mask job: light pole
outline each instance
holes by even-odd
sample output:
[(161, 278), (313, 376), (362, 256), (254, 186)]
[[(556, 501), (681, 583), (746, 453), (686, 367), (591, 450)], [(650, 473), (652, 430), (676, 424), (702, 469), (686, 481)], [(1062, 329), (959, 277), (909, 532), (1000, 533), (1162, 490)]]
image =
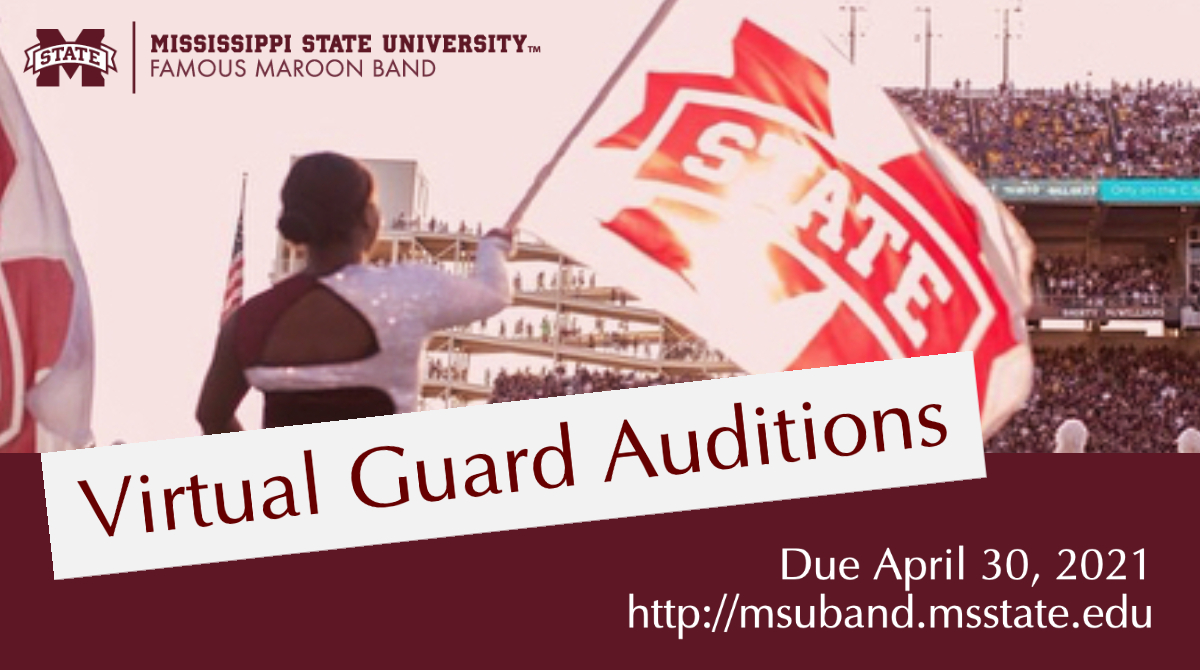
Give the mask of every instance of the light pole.
[(1011, 43), (1013, 39), (1019, 39), (1020, 36), (1013, 31), (1012, 26), (1012, 15), (1022, 12), (1022, 6), (1018, 5), (1014, 7), (1006, 7), (1001, 10), (1003, 18), (1002, 32), (1000, 36), (1002, 43), (1002, 80), (1001, 85), (1006, 91), (1010, 86), (1011, 82), (1010, 71), (1011, 49)]
[(917, 41), (924, 41), (924, 56), (925, 90), (927, 94), (932, 88), (932, 48), (933, 40), (935, 36), (932, 29), (932, 20), (933, 8), (929, 6), (916, 7), (916, 11), (925, 15), (924, 22), (924, 33), (917, 35)]
[(866, 6), (854, 5), (841, 5), (839, 9), (848, 14), (849, 20), (849, 30), (848, 34), (849, 42), (849, 59), (852, 64), (856, 63), (857, 45), (857, 39), (860, 37), (865, 37), (865, 33), (860, 34), (858, 28), (858, 15), (867, 11)]

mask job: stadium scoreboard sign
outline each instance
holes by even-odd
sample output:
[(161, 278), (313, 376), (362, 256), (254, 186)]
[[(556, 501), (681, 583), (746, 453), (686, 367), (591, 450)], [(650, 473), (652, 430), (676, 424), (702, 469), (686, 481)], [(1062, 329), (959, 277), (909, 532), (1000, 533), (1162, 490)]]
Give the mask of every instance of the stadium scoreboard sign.
[(990, 180), (988, 184), (994, 194), (1002, 201), (1013, 203), (1034, 203), (1091, 205), (1098, 203), (1099, 189), (1097, 182), (1085, 180)]
[(1165, 306), (1148, 306), (1100, 307), (1063, 307), (1058, 317), (1063, 319), (1080, 320), (1164, 320), (1167, 316)]
[(1047, 204), (1087, 206), (1100, 204), (1117, 205), (1167, 206), (1200, 205), (1200, 180), (1172, 179), (1067, 180), (1042, 180), (998, 179), (988, 181), (989, 188), (1003, 202), (1015, 204)]
[(1200, 180), (1178, 180), (1105, 180), (1100, 182), (1100, 198), (1102, 202), (1117, 204), (1152, 205), (1177, 205), (1200, 204)]

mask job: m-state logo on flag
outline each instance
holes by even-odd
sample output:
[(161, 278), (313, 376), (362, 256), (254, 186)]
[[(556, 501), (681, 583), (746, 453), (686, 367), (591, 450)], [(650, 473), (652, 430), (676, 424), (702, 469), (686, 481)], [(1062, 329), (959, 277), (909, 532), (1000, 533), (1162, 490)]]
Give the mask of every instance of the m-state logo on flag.
[(115, 58), (116, 50), (103, 43), (105, 29), (83, 29), (74, 42), (66, 41), (59, 29), (38, 29), (37, 34), (39, 43), (27, 49), (25, 71), (37, 74), (37, 86), (58, 87), (60, 80), (60, 72), (64, 72), (71, 79), (77, 70), (82, 69), (81, 86), (102, 87), (105, 83), (105, 75), (116, 70)]
[(824, 42), (806, 35), (796, 11), (765, 2), (733, 7), (667, 2), (515, 215), (521, 224), (601, 271), (716, 344), (749, 372), (768, 372), (973, 350), (985, 430), (993, 430), (1021, 405), (1028, 391), (1032, 363), (1024, 330), (1031, 246), (1016, 221), (945, 148), (906, 119), (878, 88), (863, 84), (857, 72)]

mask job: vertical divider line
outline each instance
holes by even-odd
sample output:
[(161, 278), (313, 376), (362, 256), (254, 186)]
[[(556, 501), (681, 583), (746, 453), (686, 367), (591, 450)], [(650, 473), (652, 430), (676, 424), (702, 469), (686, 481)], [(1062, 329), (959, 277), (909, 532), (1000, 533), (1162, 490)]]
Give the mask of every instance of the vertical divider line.
[(136, 21), (132, 21), (132, 43), (131, 50), (132, 62), (131, 66), (132, 74), (132, 93), (136, 95)]

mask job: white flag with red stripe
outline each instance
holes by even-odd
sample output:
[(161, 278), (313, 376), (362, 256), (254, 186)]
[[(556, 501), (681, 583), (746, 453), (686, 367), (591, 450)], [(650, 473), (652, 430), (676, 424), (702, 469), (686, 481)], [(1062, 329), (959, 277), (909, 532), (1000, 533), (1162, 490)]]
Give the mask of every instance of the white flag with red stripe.
[(71, 236), (68, 219), (50, 165), (5, 61), (0, 57), (0, 298), (0, 453), (53, 451), (89, 446), (92, 439), (90, 430), (93, 374), (93, 342), (89, 294), (80, 261)]
[(807, 31), (802, 6), (767, 0), (734, 3), (665, 2), (630, 53), (514, 213), (511, 221), (591, 266), (707, 338), (749, 372), (758, 373), (962, 351), (975, 352), (984, 433), (992, 433), (1026, 400), (1033, 373), (1025, 326), (1033, 248), (1018, 223), (947, 149), (909, 121), (878, 87), (869, 84), (826, 40)]

